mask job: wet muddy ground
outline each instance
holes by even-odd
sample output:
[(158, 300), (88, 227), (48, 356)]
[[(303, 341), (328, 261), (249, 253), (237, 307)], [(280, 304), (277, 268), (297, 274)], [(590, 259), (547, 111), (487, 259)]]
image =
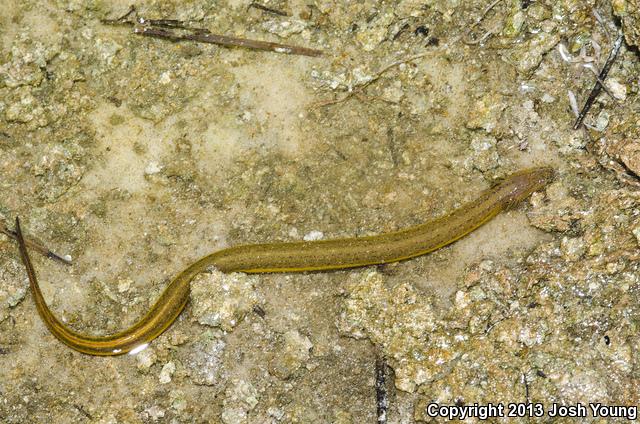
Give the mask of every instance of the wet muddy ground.
[[(257, 275), (202, 273), (192, 284), (192, 301), (176, 323), (140, 354), (106, 358), (90, 357), (71, 350), (51, 336), (37, 314), (15, 244), (5, 236), (0, 242), (0, 422), (131, 423), (376, 423), (375, 361), (382, 356), (388, 362), (389, 423), (432, 422), (427, 405), (524, 402), (574, 404), (636, 405), (640, 391), (639, 366), (640, 117), (637, 1), (456, 1), (266, 1), (261, 9), (244, 0), (137, 2), (138, 13), (148, 19), (173, 18), (222, 34), (322, 49), (320, 58), (141, 37), (126, 27), (100, 23), (126, 13), (129, 2), (9, 1), (0, 10), (0, 218), (8, 227), (20, 215), (26, 234), (73, 260), (72, 267), (33, 256), (47, 303), (65, 323), (82, 333), (109, 334), (129, 326), (143, 315), (173, 276), (197, 259), (215, 250), (242, 243), (363, 236), (391, 231), (444, 215), (514, 170), (537, 165), (552, 165), (559, 174), (550, 186), (457, 243), (420, 258), (392, 265), (326, 273)], [(626, 39), (582, 128), (574, 131), (573, 124), (621, 30)]]

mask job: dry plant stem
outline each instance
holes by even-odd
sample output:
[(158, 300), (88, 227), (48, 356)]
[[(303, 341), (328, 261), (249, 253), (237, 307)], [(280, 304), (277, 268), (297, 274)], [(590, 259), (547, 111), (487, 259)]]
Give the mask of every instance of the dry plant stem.
[(482, 14), (471, 27), (472, 28), (476, 26), (482, 22), (486, 16), (501, 0), (495, 0), (490, 4), (486, 7)]
[(387, 365), (384, 357), (377, 353), (375, 364), (375, 381), (376, 397), (377, 419), (377, 424), (387, 424), (387, 413), (389, 401), (388, 398), (386, 377)]
[(100, 22), (106, 25), (122, 25), (131, 26), (136, 23), (128, 18), (131, 17), (136, 17), (137, 13), (135, 6), (131, 5), (128, 11), (123, 15), (117, 18), (113, 19), (101, 19)]
[(431, 53), (426, 52), (407, 57), (391, 63), (381, 69), (369, 80), (357, 86), (341, 98), (323, 101), (313, 104), (312, 107), (322, 107), (341, 103), (347, 100), (353, 96), (360, 98), (360, 96), (366, 87), (377, 80), (385, 73), (389, 70), (402, 64), (410, 62), (429, 55)]
[(256, 2), (252, 2), (249, 6), (266, 12), (275, 14), (277, 15), (286, 17), (289, 16), (287, 13), (280, 10), (275, 9)]
[(623, 37), (621, 33), (615, 42), (613, 47), (607, 60), (600, 73), (597, 77), (596, 82), (590, 94), (573, 127), (576, 131), (582, 124), (587, 114), (601, 91), (602, 91), (604, 84), (603, 84), (615, 60), (623, 42)]
[(207, 31), (203, 30), (189, 34), (177, 34), (165, 29), (147, 26), (141, 26), (134, 29), (134, 33), (145, 36), (168, 39), (174, 41), (182, 41), (187, 40), (219, 45), (227, 47), (239, 47), (257, 50), (269, 51), (314, 57), (322, 56), (322, 51), (303, 47), (272, 42), (233, 37), (229, 36), (214, 34)]
[(597, 82), (599, 82), (601, 87), (603, 90), (611, 99), (616, 105), (617, 106), (621, 106), (622, 104), (605, 85), (603, 80), (598, 76), (596, 76)]
[(473, 40), (469, 38), (471, 31), (483, 21), (486, 16), (496, 5), (503, 0), (495, 0), (487, 6), (482, 13), (465, 33), (461, 40), (468, 45), (476, 45), (481, 43), (487, 40), (494, 33), (490, 31), (486, 32), (483, 36), (477, 39)]
[[(248, 39), (210, 33), (208, 29), (185, 26), (182, 21), (173, 19), (146, 19), (137, 15), (136, 9), (132, 6), (127, 13), (117, 19), (104, 19), (100, 22), (109, 25), (122, 25), (134, 27), (133, 32), (137, 34), (150, 37), (167, 39), (173, 41), (193, 41), (219, 45), (227, 47), (237, 47), (297, 55), (316, 57), (320, 56), (324, 53), (320, 50), (279, 43)], [(184, 31), (182, 33), (173, 31)]]

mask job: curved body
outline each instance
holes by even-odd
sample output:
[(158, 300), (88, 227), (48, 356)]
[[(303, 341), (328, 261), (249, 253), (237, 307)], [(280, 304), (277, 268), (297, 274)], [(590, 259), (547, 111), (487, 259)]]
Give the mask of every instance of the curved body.
[(205, 268), (213, 266), (224, 272), (266, 273), (279, 272), (297, 272), (341, 269), (400, 261), (428, 253), (455, 241), (481, 226), (502, 211), (510, 208), (543, 187), (553, 179), (554, 171), (548, 166), (523, 170), (512, 174), (493, 187), (482, 192), (479, 197), (448, 214), (432, 221), (398, 231), (369, 237), (243, 245), (217, 251), (193, 263), (174, 278), (145, 316), (130, 328), (109, 336), (89, 336), (80, 334), (67, 327), (54, 316), (44, 300), (20, 230), (19, 223), (16, 219), (16, 231), (18, 235), (21, 257), (26, 267), (38, 312), (49, 329), (57, 338), (70, 347), (85, 354), (98, 355), (119, 355), (146, 345), (170, 326), (182, 311), (188, 301), (190, 290), (190, 281)]

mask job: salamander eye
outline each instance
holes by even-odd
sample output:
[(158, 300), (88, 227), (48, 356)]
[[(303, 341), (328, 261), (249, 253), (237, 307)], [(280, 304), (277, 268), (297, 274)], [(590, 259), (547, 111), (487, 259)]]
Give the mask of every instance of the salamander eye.
[(510, 196), (508, 196), (505, 200), (504, 207), (506, 211), (514, 210), (516, 206), (521, 202), (522, 198), (523, 197), (516, 195), (518, 194), (514, 194)]

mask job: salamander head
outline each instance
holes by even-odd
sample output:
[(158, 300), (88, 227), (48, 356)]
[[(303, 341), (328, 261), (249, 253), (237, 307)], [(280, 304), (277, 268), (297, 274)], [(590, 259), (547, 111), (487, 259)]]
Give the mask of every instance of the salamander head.
[(509, 209), (513, 207), (523, 200), (530, 196), (532, 193), (540, 190), (550, 183), (555, 177), (555, 170), (547, 166), (542, 167), (528, 168), (517, 172), (506, 177), (499, 185), (505, 192), (505, 196), (506, 208)]

